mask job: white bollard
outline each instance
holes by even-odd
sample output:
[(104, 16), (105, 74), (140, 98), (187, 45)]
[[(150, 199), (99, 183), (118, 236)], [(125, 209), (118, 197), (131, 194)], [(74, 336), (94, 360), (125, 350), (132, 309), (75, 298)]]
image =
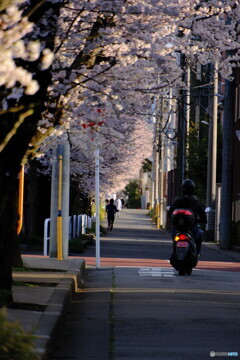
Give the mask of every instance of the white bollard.
[(73, 234), (72, 232), (73, 236), (72, 234), (73, 239), (76, 238), (77, 228), (77, 216), (75, 215), (73, 215), (73, 228), (72, 226), (73, 230)]
[(69, 240), (72, 239), (72, 218), (73, 217), (69, 216)]
[(77, 218), (77, 237), (80, 237), (81, 233), (81, 215), (78, 215)]
[(50, 226), (50, 220), (52, 219), (48, 218), (46, 220), (45, 218), (44, 225), (44, 244), (43, 255), (46, 256), (48, 255), (48, 242), (50, 238), (50, 228), (49, 224)]
[(92, 226), (92, 219), (89, 215), (87, 218), (87, 226), (90, 230)]

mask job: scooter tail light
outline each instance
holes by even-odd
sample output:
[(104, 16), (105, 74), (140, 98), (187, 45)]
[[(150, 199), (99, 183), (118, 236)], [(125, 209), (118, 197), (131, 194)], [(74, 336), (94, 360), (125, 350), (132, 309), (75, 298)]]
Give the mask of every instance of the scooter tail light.
[(193, 215), (193, 212), (189, 210), (181, 209), (177, 209), (173, 211), (172, 215), (186, 215), (188, 216), (191, 215), (189, 216)]
[(189, 240), (189, 237), (187, 235), (183, 234), (178, 234), (180, 235), (176, 235), (174, 238), (175, 241)]

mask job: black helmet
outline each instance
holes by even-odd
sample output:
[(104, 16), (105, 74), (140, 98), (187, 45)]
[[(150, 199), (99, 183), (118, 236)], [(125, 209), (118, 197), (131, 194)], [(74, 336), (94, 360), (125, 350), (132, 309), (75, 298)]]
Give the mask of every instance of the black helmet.
[(187, 179), (183, 181), (182, 186), (182, 190), (184, 195), (193, 195), (195, 191), (195, 185), (194, 181), (191, 180), (191, 179)]

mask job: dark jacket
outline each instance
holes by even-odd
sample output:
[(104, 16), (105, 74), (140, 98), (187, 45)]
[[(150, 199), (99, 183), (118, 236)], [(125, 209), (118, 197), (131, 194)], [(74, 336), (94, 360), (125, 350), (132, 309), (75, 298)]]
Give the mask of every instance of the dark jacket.
[(106, 211), (108, 215), (108, 217), (112, 218), (113, 216), (114, 218), (114, 214), (118, 211), (115, 205), (111, 203), (106, 206)]
[(169, 215), (170, 219), (172, 214), (175, 209), (189, 209), (193, 211), (195, 215), (196, 220), (196, 224), (199, 223), (207, 223), (207, 219), (205, 211), (205, 208), (195, 195), (186, 195), (181, 198), (176, 199), (171, 206), (168, 212), (168, 217)]

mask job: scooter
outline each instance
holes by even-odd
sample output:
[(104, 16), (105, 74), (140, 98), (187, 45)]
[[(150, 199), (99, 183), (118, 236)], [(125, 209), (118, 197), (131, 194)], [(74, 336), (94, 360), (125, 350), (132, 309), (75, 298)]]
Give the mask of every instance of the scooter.
[(194, 214), (191, 210), (181, 209), (176, 209), (173, 213), (171, 219), (173, 225), (177, 230), (173, 237), (173, 251), (170, 257), (170, 262), (173, 267), (177, 270), (180, 276), (186, 275), (191, 275), (193, 268), (197, 266), (198, 260), (196, 245), (194, 238), (194, 236), (190, 230), (191, 226), (194, 224), (195, 218)]

